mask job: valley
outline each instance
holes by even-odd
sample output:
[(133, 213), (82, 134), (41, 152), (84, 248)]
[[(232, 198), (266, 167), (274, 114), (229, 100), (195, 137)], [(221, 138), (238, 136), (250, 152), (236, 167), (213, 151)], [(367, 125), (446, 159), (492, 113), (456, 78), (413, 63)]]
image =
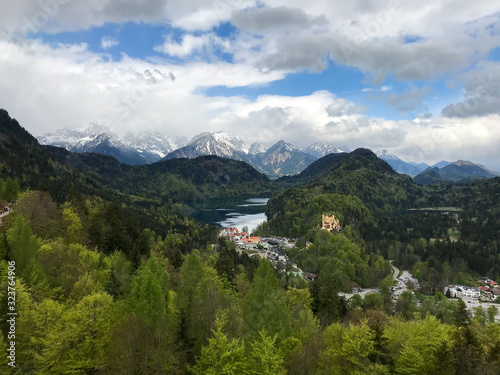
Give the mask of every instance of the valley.
[[(386, 358), (366, 360), (369, 369), (383, 368), (386, 374), (399, 364), (400, 351), (390, 351), (400, 332), (412, 331), (416, 338), (429, 327), (442, 333), (434, 338), (437, 346), (447, 345), (448, 360), (461, 343), (460, 326), (483, 343), (495, 341), (489, 330), (496, 326), (496, 298), (486, 294), (479, 296), (484, 307), (445, 296), (445, 288), (456, 285), (466, 288), (484, 287), (485, 280), (500, 280), (500, 268), (498, 226), (500, 222), (499, 177), (425, 185), (415, 183), (409, 175), (399, 173), (369, 149), (327, 154), (305, 166), (301, 173), (272, 179), (245, 161), (211, 155), (161, 160), (151, 164), (127, 165), (107, 154), (73, 152), (53, 146), (42, 146), (3, 110), (0, 114), (0, 198), (4, 204), (16, 201), (16, 208), (2, 219), (0, 245), (1, 266), (15, 260), (17, 266), (21, 309), (19, 354), (24, 372), (61, 371), (70, 364), (89, 371), (99, 367), (112, 374), (129, 369), (161, 367), (169, 373), (186, 373), (204, 355), (217, 335), (253, 343), (272, 342), (271, 349), (287, 348), (292, 339), (296, 349), (279, 349), (279, 355), (290, 374), (297, 370), (296, 358), (318, 367), (326, 350), (316, 345), (334, 329), (347, 334), (364, 329), (363, 338), (386, 349)], [(137, 352), (150, 356), (151, 362), (136, 364), (128, 354), (132, 342), (142, 343)], [(85, 363), (76, 361), (99, 341), (104, 356)], [(87, 332), (76, 328), (89, 320), (100, 327), (98, 341), (88, 339)], [(29, 328), (48, 311), (62, 322), (50, 321), (44, 326)], [(336, 230), (320, 229), (325, 214), (336, 219)], [(235, 234), (221, 235), (220, 227), (248, 229), (248, 234)], [(282, 142), (275, 148), (292, 153), (297, 151)], [(483, 361), (480, 365), (495, 368), (496, 364)], [(436, 350), (430, 356), (436, 360), (442, 353)], [(28, 361), (33, 350), (39, 353), (35, 359)], [(384, 337), (386, 341), (376, 341), (376, 332)], [(34, 347), (31, 336), (41, 341)]]

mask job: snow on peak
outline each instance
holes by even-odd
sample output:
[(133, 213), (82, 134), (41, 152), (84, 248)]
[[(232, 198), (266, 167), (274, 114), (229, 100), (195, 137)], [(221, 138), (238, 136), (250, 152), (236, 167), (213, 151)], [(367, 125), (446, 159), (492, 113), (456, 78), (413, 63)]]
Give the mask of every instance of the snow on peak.
[(384, 149), (376, 152), (375, 153), (380, 159), (387, 160), (401, 160), (400, 158), (395, 155), (390, 153), (385, 149)]
[(249, 155), (255, 155), (260, 153), (264, 153), (267, 151), (267, 147), (264, 146), (258, 143), (253, 143), (250, 147), (249, 151), (248, 152)]
[(322, 141), (319, 141), (308, 147), (303, 150), (303, 152), (309, 155), (314, 157), (319, 158), (323, 157), (329, 154), (336, 153), (340, 153), (349, 152), (349, 150), (345, 147), (340, 148), (334, 147)]

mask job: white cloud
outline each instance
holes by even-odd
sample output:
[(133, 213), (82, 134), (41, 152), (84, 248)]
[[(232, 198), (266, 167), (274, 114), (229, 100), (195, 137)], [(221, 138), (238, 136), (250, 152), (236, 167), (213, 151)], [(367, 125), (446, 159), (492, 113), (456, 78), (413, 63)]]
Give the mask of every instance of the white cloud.
[(441, 160), (451, 160), (466, 159), (481, 163), (500, 171), (500, 163), (491, 151), (500, 148), (500, 116), (496, 115), (471, 118), (462, 121), (436, 116), (424, 115), (425, 121), (418, 117), (415, 121), (404, 120), (394, 121), (369, 117), (349, 111), (353, 104), (326, 91), (320, 91), (304, 97), (270, 96), (262, 96), (251, 102), (243, 103), (213, 119), (210, 124), (210, 130), (225, 130), (239, 135), (251, 142), (255, 141), (269, 145), (283, 138), (299, 147), (306, 147), (319, 140), (325, 141), (337, 146), (346, 145), (352, 149), (366, 147), (375, 150), (385, 148), (408, 161), (435, 163)]
[(174, 41), (171, 36), (167, 36), (164, 43), (161, 45), (153, 47), (156, 51), (176, 57), (184, 58), (195, 53), (202, 53), (206, 56), (212, 57), (216, 49), (219, 49), (226, 52), (229, 48), (229, 42), (219, 37), (213, 33), (209, 33), (198, 36), (187, 34), (184, 35), (179, 43)]
[(337, 146), (346, 145), (351, 148), (366, 147), (373, 149), (385, 148), (410, 161), (436, 162), (442, 159), (450, 160), (469, 159), (500, 170), (494, 150), (500, 148), (500, 115), (476, 116), (460, 120), (436, 116), (412, 121), (392, 121), (364, 116), (357, 105), (326, 91), (319, 91), (309, 95), (295, 97), (271, 95), (262, 95), (253, 100), (241, 97), (208, 97), (199, 91), (200, 82), (209, 86), (221, 85), (234, 86), (268, 82), (281, 78), (275, 73), (267, 76), (249, 65), (223, 63), (213, 64), (198, 63), (181, 66), (146, 62), (126, 57), (120, 62), (107, 62), (103, 57), (90, 53), (85, 45), (61, 46), (54, 50), (35, 41), (29, 48), (0, 41), (0, 102), (28, 131), (37, 134), (65, 127), (81, 126), (97, 120), (104, 120), (113, 125), (115, 132), (123, 133), (131, 129), (158, 130), (168, 135), (183, 135), (189, 138), (200, 132), (222, 130), (234, 133), (251, 142), (255, 141), (269, 145), (283, 138), (299, 147), (305, 147), (320, 139)]
[(215, 115), (231, 109), (234, 104), (246, 101), (241, 98), (207, 98), (199, 91), (202, 85), (231, 87), (264, 84), (284, 77), (279, 73), (264, 74), (250, 65), (221, 63), (208, 64), (194, 63), (179, 66), (160, 61), (152, 63), (130, 58), (126, 56), (119, 62), (107, 61), (108, 57), (91, 53), (85, 44), (60, 46), (54, 49), (35, 41), (28, 45), (20, 45), (0, 41), (0, 103), (32, 133), (37, 134), (68, 126), (80, 126), (96, 120), (105, 120), (114, 124), (119, 132), (135, 128), (148, 128), (162, 130), (166, 133), (176, 135), (188, 132), (192, 135), (205, 130), (207, 124)]
[(108, 49), (112, 47), (117, 46), (119, 45), (119, 41), (115, 38), (107, 36), (104, 36), (101, 40), (101, 48), (104, 49)]

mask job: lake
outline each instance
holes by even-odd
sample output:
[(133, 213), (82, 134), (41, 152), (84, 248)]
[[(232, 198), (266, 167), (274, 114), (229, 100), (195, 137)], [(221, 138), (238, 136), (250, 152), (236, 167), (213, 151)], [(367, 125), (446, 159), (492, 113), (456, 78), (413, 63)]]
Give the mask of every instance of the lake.
[(212, 200), (203, 202), (199, 204), (198, 211), (192, 216), (198, 220), (213, 225), (217, 225), (223, 228), (230, 227), (235, 227), (241, 230), (244, 226), (248, 226), (250, 233), (256, 228), (256, 226), (267, 219), (265, 212), (265, 207), (269, 198), (242, 198), (244, 199), (220, 200)]

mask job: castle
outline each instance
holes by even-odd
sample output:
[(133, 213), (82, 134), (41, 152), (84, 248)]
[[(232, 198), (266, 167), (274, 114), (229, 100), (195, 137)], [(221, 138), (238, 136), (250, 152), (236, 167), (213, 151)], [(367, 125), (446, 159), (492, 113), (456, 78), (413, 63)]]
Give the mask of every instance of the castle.
[(339, 231), (341, 228), (339, 221), (333, 214), (329, 215), (330, 214), (323, 214), (322, 217), (322, 225), (321, 229), (324, 230), (331, 231), (329, 232)]

